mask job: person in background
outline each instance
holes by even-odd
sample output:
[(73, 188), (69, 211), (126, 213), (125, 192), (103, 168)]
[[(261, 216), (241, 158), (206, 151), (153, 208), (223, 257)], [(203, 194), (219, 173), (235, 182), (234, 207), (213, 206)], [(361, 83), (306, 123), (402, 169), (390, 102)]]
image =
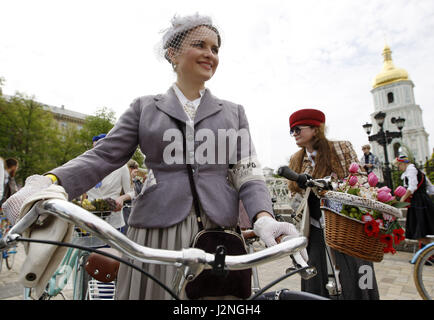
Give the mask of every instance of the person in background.
[(19, 168), (19, 161), (13, 158), (9, 158), (4, 161), (3, 179), (2, 182), (3, 189), (2, 196), (0, 202), (0, 206), (11, 196), (18, 191), (18, 187), (16, 183), (15, 178), (16, 173)]
[(362, 146), (363, 155), (360, 159), (360, 162), (363, 167), (368, 174), (372, 172), (376, 169), (379, 169), (380, 165), (377, 155), (376, 157), (371, 151), (371, 146), (368, 144)]
[[(89, 201), (100, 199), (113, 198), (116, 202), (116, 208), (106, 220), (110, 224), (114, 227), (121, 230), (125, 225), (124, 217), (121, 210), (122, 210), (125, 201), (131, 200), (133, 196), (133, 192), (131, 188), (130, 177), (128, 167), (124, 165), (103, 178), (103, 180), (99, 182), (91, 189), (86, 192)], [(92, 138), (94, 149), (100, 140), (106, 138), (106, 134), (101, 134)]]
[(143, 187), (143, 184), (146, 179), (146, 174), (144, 170), (139, 168), (138, 164), (135, 160), (131, 159), (127, 164), (128, 167), (130, 172), (131, 182), (131, 188), (134, 189), (134, 193), (135, 195), (133, 199), (138, 195), (140, 194)]
[(132, 190), (130, 194), (131, 198), (124, 201), (124, 205), (122, 209), (123, 219), (124, 217), (125, 226), (123, 229), (124, 234), (126, 234), (128, 229), (128, 220), (132, 207), (134, 199), (140, 194), (142, 189), (144, 180), (143, 175), (140, 170), (138, 163), (132, 159), (128, 161), (127, 166), (129, 170), (130, 176), (131, 190)]
[[(357, 156), (350, 141), (329, 141), (325, 135), (325, 115), (322, 111), (315, 109), (301, 109), (291, 114), (289, 119), (290, 133), (300, 150), (291, 156), (289, 166), (294, 171), (300, 174), (305, 174), (314, 178), (322, 178), (334, 174), (341, 180), (348, 175), (348, 169), (353, 162), (358, 162)], [(308, 280), (301, 280), (301, 290), (329, 298), (329, 293), (325, 286), (329, 280), (327, 266), (326, 246), (322, 224), (323, 219), (320, 207), (320, 199), (311, 191), (307, 199), (308, 211), (310, 220), (307, 249), (309, 258), (308, 264), (317, 268), (318, 275)], [(340, 281), (342, 288), (342, 295), (345, 300), (379, 299), (379, 293), (372, 262), (365, 261), (339, 252), (331, 249), (336, 259), (336, 265), (340, 271)], [(373, 277), (372, 288), (363, 289), (359, 288), (359, 269), (362, 265), (371, 267)], [(292, 199), (300, 195), (305, 196), (306, 186), (300, 185), (291, 180), (288, 184)]]
[(400, 199), (401, 202), (408, 202), (411, 204), (408, 208), (406, 218), (405, 237), (409, 239), (417, 239), (420, 243), (421, 248), (431, 242), (430, 238), (425, 237), (428, 235), (434, 235), (434, 205), (429, 196), (430, 195), (434, 194), (434, 188), (427, 176), (412, 163), (407, 156), (400, 156), (393, 161), (393, 165), (397, 166), (399, 170), (403, 172), (401, 176), (407, 191)]

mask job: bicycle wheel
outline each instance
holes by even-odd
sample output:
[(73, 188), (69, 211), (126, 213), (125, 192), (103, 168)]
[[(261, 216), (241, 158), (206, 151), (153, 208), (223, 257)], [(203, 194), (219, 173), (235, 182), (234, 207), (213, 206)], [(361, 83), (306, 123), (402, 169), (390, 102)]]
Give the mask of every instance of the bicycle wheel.
[(89, 255), (88, 253), (82, 252), (79, 257), (78, 263), (76, 266), (77, 270), (76, 271), (74, 283), (74, 288), (73, 299), (76, 300), (86, 300), (87, 298), (88, 283), (90, 279), (90, 277), (86, 271), (85, 268), (85, 264)]
[(417, 290), (421, 297), (425, 300), (432, 300), (434, 296), (434, 246), (433, 246), (424, 251), (423, 250), (416, 261), (414, 268), (414, 279)]
[(3, 251), (4, 250), (0, 251), (0, 273), (2, 271), (3, 261), (3, 253), (4, 255)]
[(7, 269), (10, 270), (12, 269), (14, 263), (16, 251), (16, 247), (12, 247), (7, 253), (7, 257), (5, 259)]
[(257, 298), (257, 300), (330, 300), (330, 299), (317, 295), (306, 292), (300, 291), (291, 291), (287, 289), (281, 289), (283, 290), (267, 292)]

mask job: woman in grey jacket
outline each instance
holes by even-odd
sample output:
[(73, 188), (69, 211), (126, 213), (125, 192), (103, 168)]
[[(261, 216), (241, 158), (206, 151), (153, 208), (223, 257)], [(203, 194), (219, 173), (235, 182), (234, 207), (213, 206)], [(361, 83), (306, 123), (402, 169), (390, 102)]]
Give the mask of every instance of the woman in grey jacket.
[[(176, 72), (177, 80), (166, 93), (137, 98), (120, 118), (115, 126), (97, 146), (62, 166), (49, 172), (47, 176), (61, 185), (71, 199), (91, 188), (105, 176), (125, 164), (132, 156), (138, 145), (146, 158), (145, 162), (149, 172), (145, 185), (135, 201), (128, 223), (129, 227), (127, 236), (138, 243), (149, 247), (178, 250), (189, 247), (198, 229), (186, 165), (190, 162), (194, 172), (193, 176), (201, 206), (201, 212), (204, 228), (216, 227), (235, 228), (238, 220), (238, 204), (241, 199), (256, 232), (268, 247), (275, 244), (280, 235), (299, 235), (293, 224), (274, 221), (270, 197), (250, 136), (248, 121), (243, 106), (216, 98), (205, 86), (205, 82), (213, 76), (219, 63), (220, 35), (210, 18), (197, 15), (173, 18), (172, 25), (163, 36), (163, 48), (164, 56)], [(149, 279), (131, 268), (121, 264), (117, 282), (117, 299), (169, 299), (169, 295)], [(134, 262), (141, 268), (151, 273), (170, 287), (176, 268), (163, 265), (151, 265)], [(184, 142), (182, 134), (178, 128), (178, 122), (185, 128), (186, 146), (184, 152)]]

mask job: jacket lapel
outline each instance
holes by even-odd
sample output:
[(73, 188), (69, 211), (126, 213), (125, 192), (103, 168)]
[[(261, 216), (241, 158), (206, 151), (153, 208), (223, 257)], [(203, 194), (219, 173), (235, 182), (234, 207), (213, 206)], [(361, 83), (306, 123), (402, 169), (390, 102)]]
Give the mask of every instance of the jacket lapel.
[[(185, 122), (189, 120), (174, 91), (172, 87), (163, 95), (158, 95), (153, 99), (155, 99), (157, 108), (163, 112), (176, 119)], [(208, 117), (222, 110), (223, 103), (211, 94), (207, 88), (204, 94), (199, 105), (195, 116), (194, 123), (196, 124)]]
[(172, 88), (168, 88), (170, 89), (163, 95), (158, 95), (153, 99), (155, 99), (157, 108), (171, 117), (183, 122), (189, 121), (188, 117), (182, 107)]
[(199, 106), (198, 107), (194, 121), (195, 125), (204, 119), (222, 110), (223, 103), (211, 94), (210, 90), (208, 89), (207, 88), (201, 100), (201, 102)]

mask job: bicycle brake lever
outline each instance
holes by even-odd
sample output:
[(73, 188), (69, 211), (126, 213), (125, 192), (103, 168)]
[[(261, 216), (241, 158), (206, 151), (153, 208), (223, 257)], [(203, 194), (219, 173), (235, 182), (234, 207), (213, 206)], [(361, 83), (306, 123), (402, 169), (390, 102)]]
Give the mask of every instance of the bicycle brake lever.
[(315, 276), (316, 276), (317, 272), (316, 268), (312, 266), (309, 266), (306, 262), (302, 257), (300, 253), (296, 252), (294, 255), (290, 255), (294, 265), (294, 267), (291, 267), (286, 270), (286, 273), (288, 273), (295, 270), (305, 268), (305, 269), (300, 271), (300, 276), (305, 280), (307, 280)]

